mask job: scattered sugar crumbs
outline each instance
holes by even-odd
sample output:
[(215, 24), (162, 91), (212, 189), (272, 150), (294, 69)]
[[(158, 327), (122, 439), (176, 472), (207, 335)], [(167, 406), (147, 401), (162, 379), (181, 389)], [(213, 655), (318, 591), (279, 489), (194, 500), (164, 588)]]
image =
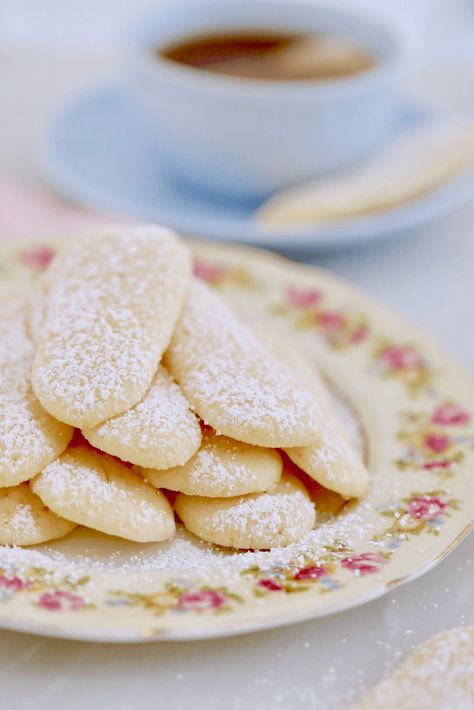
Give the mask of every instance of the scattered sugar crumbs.
[[(197, 539), (178, 525), (177, 535), (172, 539), (164, 542), (142, 544), (130, 542), (80, 528), (64, 538), (31, 548), (5, 548), (2, 552), (2, 561), (16, 570), (38, 565), (53, 575), (79, 577), (89, 570), (124, 573), (127, 585), (133, 586), (140, 583), (144, 574), (162, 571), (174, 571), (177, 577), (184, 578), (188, 570), (215, 571), (219, 576), (230, 584), (246, 569), (252, 566), (267, 569), (275, 565), (296, 564), (304, 565), (308, 551), (314, 553), (337, 540), (344, 540), (348, 546), (355, 547), (359, 541), (370, 536), (372, 527), (367, 515), (373, 508), (373, 501), (367, 500), (349, 506), (336, 516), (321, 516), (315, 528), (300, 541), (285, 548), (275, 548), (270, 551), (235, 551), (222, 549)], [(342, 402), (336, 402), (339, 417), (348, 434), (360, 452), (362, 446), (360, 429), (351, 412)], [(376, 489), (376, 476), (373, 483)]]

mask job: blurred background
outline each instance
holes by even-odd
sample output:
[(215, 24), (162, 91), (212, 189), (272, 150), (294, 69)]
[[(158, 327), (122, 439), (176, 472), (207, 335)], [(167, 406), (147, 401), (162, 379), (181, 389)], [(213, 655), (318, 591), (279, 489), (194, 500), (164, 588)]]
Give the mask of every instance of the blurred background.
[[(126, 55), (126, 38), (131, 23), (140, 15), (153, 8), (179, 4), (179, 0), (122, 0), (118, 3), (111, 0), (41, 0), (0, 0), (0, 98), (2, 109), (2, 129), (0, 137), (0, 164), (2, 171), (18, 177), (41, 179), (37, 158), (38, 144), (55, 112), (65, 100), (94, 85), (99, 85), (120, 74)], [(474, 4), (469, 0), (361, 0), (331, 0), (330, 6), (361, 7), (388, 18), (395, 26), (400, 27), (407, 49), (402, 81), (405, 92), (425, 105), (474, 112)]]
[[(45, 136), (58, 112), (70, 100), (95, 87), (106, 85), (122, 76), (127, 60), (127, 36), (136, 18), (152, 8), (177, 8), (179, 1), (145, 0), (70, 0), (66, 3), (58, 0), (0, 0), (0, 176), (22, 186), (47, 188), (40, 155)], [(398, 310), (432, 333), (471, 370), (474, 359), (474, 342), (464, 324), (472, 322), (472, 304), (474, 300), (474, 241), (472, 237), (474, 206), (472, 201), (429, 226), (386, 242), (344, 250), (335, 254), (300, 252), (289, 256), (325, 266), (348, 278), (388, 305)], [(360, 7), (386, 19), (399, 30), (406, 49), (401, 74), (401, 88), (408, 101), (429, 110), (454, 112), (474, 116), (474, 4), (469, 0), (367, 0), (357, 2), (332, 0), (329, 6)], [(0, 219), (0, 231), (15, 231), (19, 213), (13, 206), (7, 219)], [(42, 226), (33, 222), (29, 229), (29, 235), (42, 231)], [(3, 213), (13, 204), (4, 194)]]

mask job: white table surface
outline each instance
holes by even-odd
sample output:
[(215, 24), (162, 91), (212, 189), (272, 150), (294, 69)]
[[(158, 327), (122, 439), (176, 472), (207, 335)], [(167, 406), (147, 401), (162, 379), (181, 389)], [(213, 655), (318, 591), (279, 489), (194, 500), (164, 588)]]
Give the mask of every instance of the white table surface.
[[(366, 687), (372, 686), (414, 646), (440, 630), (462, 624), (474, 624), (472, 593), (474, 586), (474, 538), (471, 534), (441, 565), (420, 579), (358, 609), (311, 622), (257, 634), (206, 642), (160, 643), (137, 646), (116, 646), (54, 640), (0, 631), (0, 685), (2, 698), (9, 708), (33, 709), (160, 708), (178, 710), (227, 707), (261, 710), (277, 708), (344, 708)], [(338, 255), (316, 258), (308, 254), (307, 260), (338, 272), (428, 331), (474, 373), (474, 203), (424, 233)], [(66, 96), (115, 73), (118, 55), (112, 50), (87, 57), (75, 48), (5, 47), (0, 52), (0, 172), (39, 185), (41, 181), (35, 147), (54, 110)], [(474, 109), (473, 85), (461, 71), (462, 63), (456, 55), (459, 69), (454, 75), (446, 64), (443, 72), (422, 70), (410, 76), (411, 90), (433, 104), (465, 109)], [(465, 10), (465, 3), (453, 2), (450, 6)]]

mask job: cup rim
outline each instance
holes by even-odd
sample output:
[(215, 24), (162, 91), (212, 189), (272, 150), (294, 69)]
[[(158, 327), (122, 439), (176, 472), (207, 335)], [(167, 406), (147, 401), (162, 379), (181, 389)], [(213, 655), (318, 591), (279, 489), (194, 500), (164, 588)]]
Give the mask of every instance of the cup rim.
[[(129, 37), (129, 44), (134, 64), (150, 78), (160, 78), (188, 88), (212, 93), (255, 96), (263, 100), (289, 94), (293, 96), (331, 97), (356, 93), (360, 90), (384, 81), (387, 75), (393, 73), (400, 63), (403, 43), (399, 32), (376, 13), (371, 13), (360, 8), (335, 7), (323, 2), (310, 2), (306, 0), (234, 0), (228, 0), (228, 5), (236, 5), (254, 7), (257, 3), (268, 8), (270, 14), (283, 7), (300, 8), (304, 11), (315, 12), (322, 11), (346, 22), (352, 19), (360, 24), (366, 23), (367, 27), (383, 35), (387, 43), (387, 52), (374, 66), (354, 75), (332, 78), (328, 80), (275, 80), (269, 81), (244, 77), (225, 75), (214, 72), (206, 71), (152, 55), (149, 44), (143, 37), (150, 32), (150, 26), (158, 24), (160, 15), (153, 11), (141, 16), (132, 27)], [(220, 0), (202, 0), (198, 3), (185, 0), (173, 4), (173, 8), (185, 12), (187, 6), (194, 9), (198, 6), (211, 11), (213, 7), (223, 8)]]

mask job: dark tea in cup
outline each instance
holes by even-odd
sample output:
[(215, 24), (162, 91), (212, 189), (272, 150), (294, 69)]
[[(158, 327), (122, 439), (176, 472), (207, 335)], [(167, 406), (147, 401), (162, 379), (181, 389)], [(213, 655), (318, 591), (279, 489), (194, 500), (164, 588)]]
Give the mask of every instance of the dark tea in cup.
[(245, 30), (239, 31), (235, 30), (187, 37), (156, 50), (157, 56), (186, 66), (230, 76), (259, 80), (283, 81), (294, 80), (300, 81), (327, 80), (356, 74), (372, 67), (376, 60), (370, 53), (350, 39), (329, 34), (286, 33), (281, 31)]

